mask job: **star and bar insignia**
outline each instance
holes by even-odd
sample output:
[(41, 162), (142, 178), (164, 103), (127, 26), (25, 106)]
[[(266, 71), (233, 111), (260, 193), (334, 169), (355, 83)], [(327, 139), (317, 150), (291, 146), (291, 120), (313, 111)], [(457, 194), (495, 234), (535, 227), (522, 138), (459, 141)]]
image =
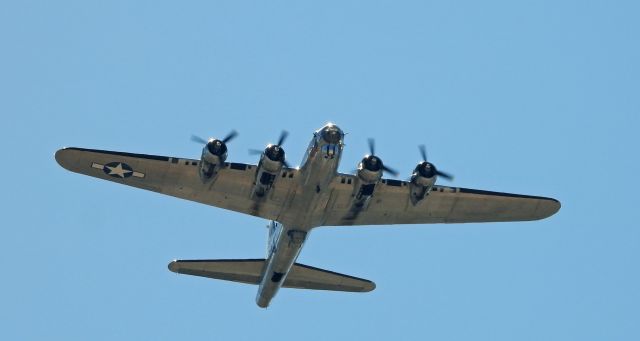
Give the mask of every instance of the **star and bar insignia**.
[(139, 178), (144, 178), (146, 174), (134, 171), (131, 166), (125, 163), (119, 162), (113, 162), (103, 165), (96, 162), (92, 163), (92, 168), (99, 169), (103, 170), (105, 174), (109, 175), (113, 177), (124, 179), (132, 176)]

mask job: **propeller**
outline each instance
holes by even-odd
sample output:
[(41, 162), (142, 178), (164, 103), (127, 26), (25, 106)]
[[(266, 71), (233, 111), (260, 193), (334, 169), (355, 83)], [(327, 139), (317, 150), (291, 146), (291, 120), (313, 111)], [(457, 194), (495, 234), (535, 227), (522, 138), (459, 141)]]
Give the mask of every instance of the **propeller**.
[(385, 165), (384, 164), (380, 158), (375, 155), (375, 141), (373, 138), (369, 138), (368, 141), (368, 145), (370, 153), (370, 156), (373, 156), (378, 159), (381, 164), (384, 171), (394, 176), (398, 176), (399, 174), (397, 171)]
[(237, 131), (233, 130), (230, 133), (222, 139), (222, 142), (227, 143), (234, 139), (238, 134)]
[(288, 136), (288, 131), (284, 130), (281, 133), (280, 138), (279, 136), (278, 143), (275, 145), (281, 146), (284, 142)]
[(368, 145), (370, 153), (370, 155), (375, 155), (375, 140), (373, 138), (369, 138), (368, 141)]
[[(282, 149), (282, 145), (285, 141), (289, 134), (287, 130), (283, 130), (280, 135), (276, 144), (271, 144), (264, 150), (253, 149), (249, 149), (249, 155), (256, 155), (266, 153), (275, 153), (272, 156), (278, 156), (278, 154), (282, 153), (282, 159), (281, 161), (285, 167), (290, 168), (290, 166), (284, 157), (284, 150)], [(268, 158), (273, 159), (272, 157)]]
[(191, 134), (191, 141), (202, 144), (206, 144), (208, 141), (203, 138), (199, 136)]
[(424, 145), (419, 145), (418, 147), (423, 161), (427, 161), (428, 160), (427, 155), (426, 146)]
[(448, 173), (439, 170), (432, 164), (427, 161), (427, 153), (425, 145), (419, 145), (418, 147), (423, 161), (429, 163), (434, 170), (436, 175), (437, 175), (445, 179), (452, 181), (454, 178), (454, 176)]
[[(224, 137), (224, 138), (219, 141), (221, 141), (226, 144), (232, 140), (238, 135), (237, 131), (233, 130), (228, 134)], [(192, 134), (191, 137), (191, 141), (202, 144), (207, 144), (208, 142), (209, 141), (199, 136)]]
[(201, 144), (204, 144), (206, 149), (208, 149), (210, 153), (221, 156), (226, 155), (227, 149), (226, 144), (236, 137), (239, 134), (234, 130), (233, 130), (224, 137), (224, 138), (220, 140), (212, 138), (208, 140), (198, 136), (192, 134), (191, 141)]

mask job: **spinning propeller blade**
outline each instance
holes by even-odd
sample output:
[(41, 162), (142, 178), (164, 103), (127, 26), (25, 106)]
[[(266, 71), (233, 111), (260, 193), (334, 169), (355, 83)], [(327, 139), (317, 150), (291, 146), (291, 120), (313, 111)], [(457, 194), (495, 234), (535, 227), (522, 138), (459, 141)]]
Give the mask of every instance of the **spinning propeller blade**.
[(202, 144), (206, 144), (208, 141), (201, 137), (192, 134), (191, 137), (191, 141)]
[(280, 137), (279, 137), (277, 145), (279, 146), (283, 146), (282, 145), (288, 136), (289, 133), (285, 130), (284, 129), (281, 133)]
[[(377, 157), (375, 154), (375, 141), (372, 137), (368, 139), (368, 143), (369, 151), (371, 156), (375, 156)], [(387, 166), (383, 164), (383, 168), (384, 172), (386, 172), (394, 176), (398, 176), (400, 174), (396, 170), (392, 168)]]
[[(280, 148), (285, 141), (289, 134), (287, 130), (283, 130), (279, 136), (277, 144), (271, 146), (271, 147), (276, 146)], [(255, 155), (262, 154), (266, 152), (266, 148), (265, 151), (254, 149), (249, 149), (249, 154), (251, 155)], [(285, 160), (282, 160), (283, 167), (284, 166), (288, 168), (291, 168), (289, 163)]]
[(399, 172), (391, 168), (384, 165), (383, 166), (383, 170), (388, 173), (392, 175), (397, 177), (399, 174)]
[(370, 155), (375, 155), (375, 140), (373, 138), (369, 138), (368, 140), (368, 144), (370, 153)]
[(423, 161), (427, 161), (427, 153), (425, 145), (419, 145), (418, 147)]
[[(228, 134), (221, 140), (219, 140), (226, 144), (227, 143), (234, 139), (238, 135), (237, 131), (233, 130)], [(202, 144), (207, 144), (208, 140), (194, 134), (192, 134), (191, 137), (191, 141)]]
[(228, 134), (228, 135), (221, 140), (223, 142), (226, 144), (227, 143), (234, 139), (238, 134), (237, 131), (233, 130)]
[[(447, 180), (452, 181), (454, 178), (454, 176), (448, 173), (436, 169), (436, 174), (441, 177)], [(425, 145), (419, 145), (418, 147), (423, 161), (428, 162), (427, 159), (427, 151)]]
[(448, 173), (437, 170), (436, 173), (439, 176), (450, 181), (453, 181), (454, 177), (454, 176)]

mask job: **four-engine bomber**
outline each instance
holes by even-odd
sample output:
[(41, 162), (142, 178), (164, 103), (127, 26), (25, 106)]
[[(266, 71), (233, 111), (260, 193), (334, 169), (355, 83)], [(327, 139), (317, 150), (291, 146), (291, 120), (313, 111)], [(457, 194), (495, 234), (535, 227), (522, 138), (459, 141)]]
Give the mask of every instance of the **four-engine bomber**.
[(374, 141), (369, 139), (369, 153), (360, 161), (354, 175), (337, 172), (344, 146), (344, 133), (336, 124), (329, 123), (314, 132), (300, 167), (293, 169), (288, 166), (282, 146), (288, 133), (283, 132), (277, 142), (255, 152), (261, 156), (258, 165), (227, 162), (227, 145), (237, 134), (233, 131), (223, 138), (205, 140), (195, 136), (191, 138), (204, 145), (200, 160), (163, 156), (80, 148), (65, 148), (56, 152), (56, 161), (66, 169), (106, 180), (260, 217), (270, 220), (267, 256), (263, 259), (230, 259), (176, 260), (169, 263), (169, 270), (178, 273), (259, 285), (256, 300), (258, 306), (266, 308), (281, 287), (356, 292), (374, 291), (375, 283), (368, 280), (317, 268), (295, 262), (312, 229), (319, 226), (336, 226), (520, 221), (546, 218), (560, 209), (560, 202), (550, 198), (441, 186), (433, 187), (439, 178), (452, 179), (450, 175), (439, 170), (427, 160), (426, 149), (421, 145), (422, 160), (414, 169), (410, 181), (382, 179), (386, 173), (397, 176), (397, 172), (385, 165), (380, 157), (375, 154)]

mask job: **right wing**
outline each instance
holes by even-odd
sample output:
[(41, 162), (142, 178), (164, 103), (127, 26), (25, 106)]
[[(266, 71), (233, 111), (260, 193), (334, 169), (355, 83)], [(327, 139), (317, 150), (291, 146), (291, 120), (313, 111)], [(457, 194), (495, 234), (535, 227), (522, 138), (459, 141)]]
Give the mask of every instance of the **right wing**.
[[(262, 278), (262, 273), (265, 263), (265, 259), (235, 259), (233, 260), (174, 260), (168, 266), (170, 271), (178, 273), (210, 278), (259, 285)], [(368, 280), (342, 274), (305, 265), (296, 262), (289, 272), (282, 286), (288, 288), (356, 292), (367, 292), (375, 289), (375, 284)]]
[(409, 182), (389, 179), (383, 179), (377, 185), (368, 206), (359, 208), (353, 206), (353, 196), (356, 179), (354, 175), (339, 174), (332, 184), (331, 199), (326, 210), (322, 212), (322, 225), (337, 226), (451, 223), (503, 222), (510, 221), (525, 221), (543, 219), (556, 213), (560, 208), (560, 202), (551, 198), (442, 186), (434, 186), (432, 191), (422, 200), (413, 205), (411, 198)]
[(201, 182), (198, 171), (199, 160), (182, 158), (78, 148), (66, 148), (56, 151), (55, 158), (60, 165), (70, 171), (126, 185), (156, 192), (217, 207), (260, 217), (271, 220), (278, 220), (283, 204), (295, 189), (295, 183), (298, 170), (283, 168), (282, 172), (289, 176), (278, 176), (268, 196), (261, 200), (253, 200), (251, 196), (257, 166), (238, 163), (225, 163), (214, 181), (205, 184)]

